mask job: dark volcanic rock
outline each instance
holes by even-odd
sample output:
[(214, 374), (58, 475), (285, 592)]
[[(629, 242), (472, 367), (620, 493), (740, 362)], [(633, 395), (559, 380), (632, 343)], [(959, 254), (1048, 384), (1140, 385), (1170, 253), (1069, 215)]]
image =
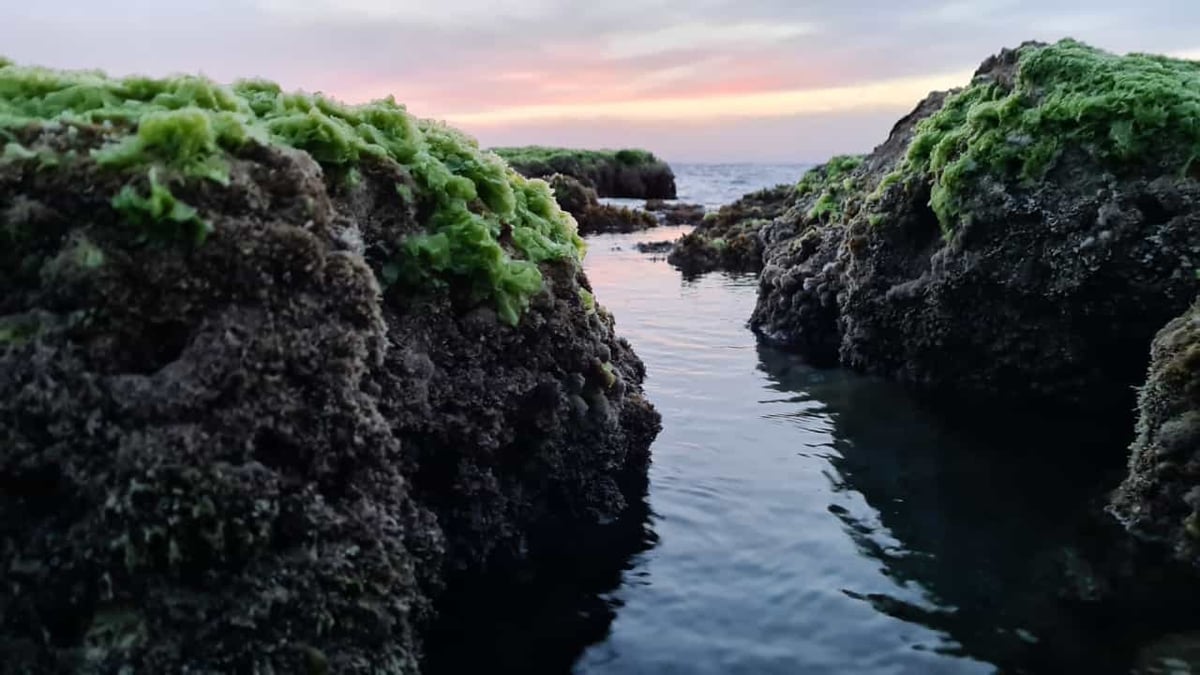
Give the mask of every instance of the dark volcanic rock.
[(668, 202), (661, 200), (647, 200), (645, 210), (654, 214), (659, 218), (662, 224), (670, 226), (689, 225), (699, 225), (707, 213), (704, 205)]
[(761, 269), (763, 246), (759, 234), (763, 227), (786, 212), (796, 200), (796, 190), (794, 185), (781, 185), (751, 193), (705, 217), (693, 231), (685, 235), (677, 242), (667, 260), (685, 274), (693, 275), (720, 269), (737, 272), (756, 272)]
[[(760, 235), (764, 248), (758, 300), (750, 322), (755, 331), (773, 342), (799, 350), (815, 365), (833, 365), (838, 363), (841, 344), (840, 308), (847, 282), (843, 262), (847, 222), (859, 215), (861, 194), (842, 195), (841, 207), (833, 213), (817, 214), (816, 205), (826, 193), (825, 185), (842, 181), (836, 158), (828, 164), (812, 168), (803, 180), (814, 187), (798, 197), (796, 204), (788, 213), (762, 228)], [(931, 95), (894, 126), (887, 141), (850, 171), (856, 187), (878, 181), (902, 161), (919, 122), (942, 107), (947, 94), (938, 92)], [(861, 245), (861, 237), (854, 245)]]
[(609, 233), (627, 233), (649, 229), (659, 225), (658, 220), (648, 213), (627, 208), (601, 204), (590, 208), (577, 218), (580, 235), (586, 235)]
[(659, 221), (653, 216), (645, 212), (622, 207), (617, 207), (599, 203), (596, 192), (570, 176), (556, 174), (546, 179), (549, 183), (561, 208), (574, 216), (578, 224), (578, 230), (581, 235), (589, 235), (607, 233), (628, 233), (651, 228), (659, 225)]
[[(148, 672), (410, 673), (418, 670), (423, 630), (446, 578), (518, 571), (546, 552), (570, 545), (573, 532), (617, 519), (643, 493), (650, 446), (660, 418), (640, 393), (644, 367), (587, 292), (587, 281), (574, 258), (550, 260), (538, 266), (545, 283), (513, 327), (458, 277), (420, 288), (398, 282), (384, 289), (396, 242), (424, 228), (432, 199), (403, 165), (383, 157), (361, 162), (351, 180), (302, 151), (253, 139), (216, 152), (226, 181), (171, 177), (172, 194), (152, 190), (139, 219), (115, 208), (131, 179), (140, 189), (146, 178), (99, 166), (92, 153), (115, 127), (79, 123), (24, 126), (15, 134), (25, 153), (0, 163), (0, 583), (0, 650), (3, 672)], [(198, 223), (201, 216), (212, 229), (203, 243), (164, 238), (149, 228)], [(374, 120), (397, 120), (403, 110), (374, 108)], [(455, 142), (446, 130), (429, 128), (441, 144)], [(148, 180), (170, 175), (165, 159)]]
[(1136, 535), (1163, 544), (1177, 558), (1200, 566), (1200, 304), (1167, 325), (1154, 340), (1148, 377), (1140, 391), (1137, 436), (1131, 450), (1130, 473), (1114, 497), (1114, 511)]
[[(1042, 402), (1094, 410), (1126, 407), (1146, 365), (1145, 347), (1159, 327), (1189, 306), (1196, 292), (1195, 259), (1200, 253), (1200, 183), (1180, 170), (1191, 140), (1170, 141), (1171, 129), (1127, 139), (1144, 150), (1128, 161), (1115, 159), (1109, 121), (1099, 116), (1095, 127), (1066, 120), (1061, 127), (1048, 126), (1074, 113), (1053, 106), (1100, 100), (1111, 92), (1074, 89), (1112, 80), (1092, 72), (1125, 72), (1132, 82), (1145, 78), (1163, 93), (1143, 94), (1145, 109), (1170, 108), (1169, 96), (1190, 96), (1161, 61), (1144, 57), (1119, 59), (1068, 41), (1052, 47), (1030, 44), (987, 60), (971, 88), (952, 98), (935, 93), (896, 126), (889, 138), (837, 185), (848, 189), (834, 209), (823, 196), (765, 231), (766, 263), (752, 326), (770, 339), (801, 348), (820, 361), (833, 361), (931, 389), (1027, 403)], [(989, 138), (991, 119), (1035, 121), (1046, 126), (1006, 134), (1011, 145), (971, 146), (959, 132)], [(1037, 93), (1054, 90), (1062, 95), (1039, 108), (1040, 116), (988, 118), (988, 105), (1042, 105)], [(920, 162), (944, 162), (949, 168), (934, 170)], [(1125, 128), (1116, 106), (1111, 124)], [(1112, 90), (1113, 100), (1125, 101), (1123, 90)], [(1031, 149), (1021, 170), (1022, 148)], [(1039, 181), (1027, 179), (1034, 172), (1045, 172)]]

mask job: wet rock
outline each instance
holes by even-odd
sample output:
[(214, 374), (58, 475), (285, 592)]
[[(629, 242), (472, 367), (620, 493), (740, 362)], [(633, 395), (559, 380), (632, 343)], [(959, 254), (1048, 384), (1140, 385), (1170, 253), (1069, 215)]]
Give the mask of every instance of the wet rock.
[[(1068, 40), (1052, 46), (1030, 43), (987, 60), (964, 91), (933, 94), (896, 125), (887, 141), (836, 181), (826, 175), (795, 210), (763, 230), (765, 264), (752, 325), (764, 337), (811, 353), (815, 361), (834, 362), (901, 380), (924, 389), (1030, 405), (1045, 404), (1088, 410), (1126, 410), (1145, 371), (1147, 344), (1162, 325), (1188, 307), (1195, 295), (1195, 262), (1200, 254), (1200, 182), (1183, 170), (1197, 141), (1171, 122), (1135, 124), (1130, 136), (1112, 136), (1143, 110), (1188, 110), (1193, 63), (1144, 57), (1115, 57)], [(1063, 122), (1081, 100), (1096, 105), (1086, 125)], [(1146, 84), (1137, 98), (1099, 83), (1126, 80)], [(1004, 105), (1037, 110), (1038, 114), (988, 116)]]
[[(401, 107), (383, 103), (351, 110), (321, 98), (287, 97), (267, 83), (245, 83), (234, 91), (197, 78), (121, 81), (0, 67), (11, 110), (47, 110), (81, 79), (98, 96), (73, 101), (69, 121), (4, 117), (5, 131), (25, 151), (0, 161), (0, 646), (4, 672), (163, 672), (410, 673), (419, 670), (422, 639), (445, 585), (487, 574), (515, 575), (584, 529), (617, 519), (644, 491), (648, 452), (660, 420), (640, 391), (645, 369), (590, 294), (575, 254), (577, 239), (544, 186), (524, 181), (450, 129), (409, 118)], [(625, 386), (587, 392), (604, 414), (577, 416), (572, 381), (600, 358)], [(308, 130), (346, 127), (349, 116), (372, 128), (367, 137), (421, 145), (425, 164), (411, 164), (348, 133), (334, 139)], [(505, 219), (512, 241), (497, 240), (470, 214), (482, 211)], [(527, 263), (531, 221), (539, 224), (538, 265)], [(179, 112), (147, 101), (190, 102)], [(103, 103), (104, 124), (88, 116)]]
[(694, 275), (719, 269), (736, 272), (756, 272), (761, 269), (763, 247), (759, 232), (774, 219), (784, 214), (792, 205), (796, 197), (795, 187), (791, 185), (781, 185), (751, 193), (705, 217), (693, 231), (683, 236), (675, 245), (667, 260), (686, 275)]
[(651, 228), (659, 225), (658, 220), (646, 212), (599, 203), (595, 190), (591, 189), (570, 176), (556, 174), (547, 178), (561, 208), (574, 216), (578, 225), (578, 230), (581, 235), (590, 235), (608, 233), (628, 233)]
[(662, 200), (648, 200), (645, 205), (645, 210), (656, 215), (662, 224), (670, 226), (689, 225), (698, 225), (704, 218), (706, 211), (704, 205), (669, 202)]
[[(1178, 559), (1200, 564), (1200, 468), (1200, 308), (1199, 304), (1168, 324), (1154, 339), (1148, 376), (1139, 393), (1137, 436), (1131, 448), (1130, 473), (1114, 496), (1113, 511), (1136, 536), (1164, 545)], [(1163, 471), (1164, 458), (1169, 458), (1173, 470)]]
[(1193, 675), (1200, 672), (1200, 633), (1181, 633), (1165, 636), (1144, 647), (1138, 654), (1131, 672), (1135, 675)]

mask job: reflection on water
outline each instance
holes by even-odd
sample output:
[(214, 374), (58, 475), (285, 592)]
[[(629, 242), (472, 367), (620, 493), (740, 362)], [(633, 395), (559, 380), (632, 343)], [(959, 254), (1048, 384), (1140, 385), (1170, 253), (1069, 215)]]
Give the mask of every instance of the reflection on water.
[(1013, 672), (1122, 672), (1136, 645), (1156, 629), (1130, 617), (1115, 623), (1101, 605), (1087, 605), (1079, 599), (1089, 580), (1077, 566), (1091, 557), (1090, 548), (1108, 535), (1091, 523), (1095, 504), (1118, 479), (1123, 465), (1119, 450), (1128, 431), (1124, 419), (1107, 426), (1092, 420), (1054, 420), (1016, 417), (1012, 412), (922, 407), (899, 387), (841, 372), (817, 374), (792, 356), (761, 347), (762, 365), (780, 391), (801, 392), (823, 402), (834, 423), (834, 450), (830, 457), (832, 490), (862, 497), (869, 509), (855, 511), (835, 498), (830, 507), (862, 554), (882, 563), (881, 572), (901, 588), (919, 589), (916, 600), (891, 593), (846, 593), (887, 615), (935, 629), (949, 638), (935, 649), (945, 654), (973, 657)]
[(592, 237), (586, 267), (596, 293), (647, 365), (647, 393), (663, 415), (664, 429), (654, 445), (647, 510), (635, 515), (636, 537), (595, 546), (491, 606), (501, 609), (482, 613), (478, 601), (462, 605), (477, 617), (450, 630), (451, 671), (624, 673), (858, 673), (1125, 672), (1136, 647), (1159, 635), (1200, 627), (1194, 612), (1161, 612), (1166, 600), (1104, 586), (1104, 576), (1089, 574), (1096, 565), (1108, 565), (1113, 541), (1087, 514), (1120, 476), (1130, 420), (1031, 419), (992, 409), (956, 410), (920, 402), (892, 384), (840, 371), (814, 370), (794, 356), (758, 344), (745, 325), (757, 291), (754, 277), (714, 275), (686, 281), (661, 260), (635, 251), (636, 241), (674, 238), (679, 233), (662, 229), (640, 234)]
[(620, 604), (609, 595), (622, 583), (624, 573), (634, 569), (635, 555), (654, 546), (656, 537), (647, 527), (649, 512), (645, 499), (635, 503), (620, 521), (587, 533), (571, 532), (571, 541), (583, 544), (554, 552), (524, 579), (482, 579), (469, 586), (456, 582), (454, 595), (439, 600), (440, 619), (426, 639), (426, 656), (423, 672), (434, 675), (468, 673), (567, 673), (588, 645), (604, 640)]

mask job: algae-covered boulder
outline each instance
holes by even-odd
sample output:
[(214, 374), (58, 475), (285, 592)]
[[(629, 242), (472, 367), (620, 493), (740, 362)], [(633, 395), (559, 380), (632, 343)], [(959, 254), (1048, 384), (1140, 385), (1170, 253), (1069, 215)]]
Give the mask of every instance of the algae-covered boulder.
[(1145, 371), (1145, 347), (1159, 327), (1188, 307), (1197, 290), (1195, 267), (1200, 253), (1200, 186), (1193, 162), (1200, 152), (1200, 64), (1148, 55), (1115, 56), (1069, 40), (1050, 45), (1030, 43), (987, 60), (966, 89), (931, 96), (893, 129), (891, 136), (841, 182), (832, 212), (816, 200), (807, 212), (763, 231), (768, 250), (753, 326), (765, 336), (812, 351), (817, 358), (895, 377), (926, 388), (1011, 400), (1093, 408), (1130, 405), (1130, 391)]
[(641, 495), (658, 416), (641, 394), (642, 365), (592, 298), (579, 263), (583, 243), (543, 182), (526, 180), (457, 131), (412, 117), (390, 99), (353, 108), (255, 80), (224, 87), (201, 78), (124, 79), (0, 64), (0, 508), (0, 650), (4, 672), (268, 672), (409, 673), (419, 669), (420, 637), (448, 577), (519, 568), (548, 547), (569, 546), (573, 527), (612, 521)]
[(557, 202), (561, 209), (578, 218), (590, 208), (600, 205), (596, 191), (573, 177), (562, 174), (554, 174), (544, 179), (550, 186)]
[(1137, 436), (1132, 446), (1128, 476), (1114, 497), (1114, 511), (1134, 534), (1164, 544), (1176, 558), (1200, 566), (1200, 304), (1195, 306), (1165, 326), (1153, 342), (1148, 377), (1139, 394)]
[(796, 197), (796, 189), (790, 185), (781, 185), (751, 193), (705, 217), (695, 229), (679, 239), (668, 258), (668, 262), (687, 275), (695, 275), (719, 269), (734, 272), (756, 272), (761, 269), (763, 248), (759, 233), (764, 226), (787, 211)]
[(659, 224), (658, 219), (646, 212), (600, 203), (595, 191), (574, 178), (561, 174), (555, 174), (546, 178), (560, 207), (576, 219), (579, 235), (588, 235), (610, 233), (627, 233), (652, 228)]
[(547, 177), (557, 173), (569, 176), (596, 190), (600, 197), (609, 197), (643, 199), (674, 199), (676, 195), (675, 177), (669, 165), (648, 151), (635, 149), (609, 150), (588, 150), (534, 146), (492, 149), (511, 164), (516, 171), (527, 177)]

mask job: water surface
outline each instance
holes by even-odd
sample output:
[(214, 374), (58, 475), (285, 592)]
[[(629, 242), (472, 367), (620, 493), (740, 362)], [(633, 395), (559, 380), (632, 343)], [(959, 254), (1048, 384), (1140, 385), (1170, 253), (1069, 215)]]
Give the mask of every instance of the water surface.
[[(1080, 550), (1091, 546), (1088, 513), (1120, 479), (1131, 420), (1075, 422), (980, 408), (953, 411), (924, 404), (893, 384), (838, 370), (815, 370), (796, 356), (759, 344), (745, 324), (757, 296), (754, 276), (717, 274), (686, 281), (661, 258), (636, 252), (637, 241), (672, 239), (686, 228), (662, 228), (648, 232), (591, 237), (585, 265), (596, 294), (647, 366), (646, 394), (663, 415), (663, 431), (654, 444), (648, 496), (633, 519), (634, 532), (565, 560), (535, 587), (516, 589), (493, 614), (475, 614), (461, 630), (450, 669), (525, 672), (734, 674), (857, 673), (1126, 672), (1136, 646), (1157, 634), (1153, 617), (1074, 606), (1060, 597)], [(797, 177), (803, 167), (699, 167), (677, 166), (681, 200), (709, 203)]]

